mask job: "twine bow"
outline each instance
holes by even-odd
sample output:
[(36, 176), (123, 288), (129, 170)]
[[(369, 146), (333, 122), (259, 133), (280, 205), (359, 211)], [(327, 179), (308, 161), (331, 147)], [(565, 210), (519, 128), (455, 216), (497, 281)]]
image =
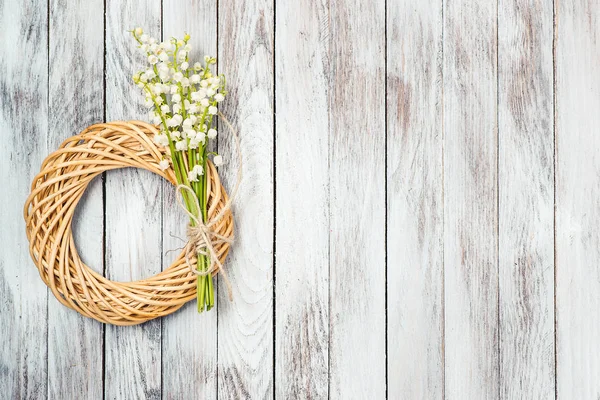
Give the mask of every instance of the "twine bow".
[[(186, 207), (182, 200), (183, 195), (182, 191), (186, 191), (192, 195), (190, 197), (194, 203), (195, 210), (201, 210), (200, 205), (194, 191), (188, 186), (184, 184), (180, 184), (176, 187), (177, 199), (179, 205), (190, 218), (193, 222), (188, 225), (186, 233), (188, 240), (184, 248), (185, 260), (191, 272), (198, 276), (205, 276), (217, 271), (222, 275), (228, 290), (229, 299), (233, 301), (233, 296), (232, 287), (224, 268), (214, 248), (224, 243), (233, 244), (233, 237), (226, 237), (217, 233), (213, 228), (216, 223), (229, 211), (239, 188), (242, 177), (242, 159), (240, 147), (240, 139), (232, 125), (220, 111), (218, 115), (225, 123), (233, 136), (235, 140), (238, 164), (236, 183), (230, 197), (218, 213), (213, 217), (204, 221)], [(195, 255), (209, 256), (210, 264), (206, 270), (202, 271), (198, 271), (189, 259)]]

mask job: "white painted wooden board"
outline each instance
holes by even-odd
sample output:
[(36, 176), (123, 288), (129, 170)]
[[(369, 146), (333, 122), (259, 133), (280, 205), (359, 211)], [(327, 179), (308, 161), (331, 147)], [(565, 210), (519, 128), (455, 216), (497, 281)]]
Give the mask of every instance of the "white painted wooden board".
[(329, 355), (330, 399), (361, 398), (383, 398), (386, 392), (385, 281), (385, 52), (385, 3), (380, 0), (369, 2), (345, 0), (330, 3), (330, 110), (329, 147), (330, 246), (329, 267), (330, 274)]
[(46, 155), (48, 140), (48, 68), (47, 45), (48, 36), (47, 3), (35, 1), (0, 3), (0, 135), (3, 145), (0, 167), (1, 186), (0, 197), (0, 342), (0, 395), (9, 398), (44, 398), (47, 393), (47, 328), (47, 308), (48, 294), (37, 270), (30, 260), (23, 219), (23, 204), (29, 192), (30, 182), (39, 171), (39, 166)]
[[(55, 149), (68, 137), (78, 133), (90, 125), (104, 120), (104, 25), (101, 17), (104, 12), (104, 2), (96, 0), (81, 3), (50, 0), (49, 13), (49, 57), (53, 62), (49, 63), (49, 125), (48, 150)], [(104, 354), (103, 325), (63, 306), (50, 292), (48, 306), (48, 398), (101, 398), (103, 393), (103, 358)], [(103, 252), (104, 220), (103, 197), (103, 180), (100, 176), (90, 184), (78, 206), (72, 226), (78, 251), (84, 262), (99, 273), (103, 273), (104, 256)], [(96, 24), (88, 23), (99, 18)]]
[(496, 398), (499, 394), (498, 291), (498, 268), (497, 113), (497, 12), (494, 2), (448, 1), (444, 2), (443, 90), (444, 174), (444, 301), (445, 397), (451, 399), (481, 399)]
[(570, 2), (558, 2), (555, 11), (556, 18), (555, 59), (556, 134), (556, 382), (557, 399), (592, 399), (600, 396), (600, 296), (600, 232), (598, 225), (600, 214), (600, 67), (600, 10), (594, 2), (574, 1)]
[[(177, 312), (164, 318), (162, 325), (162, 397), (166, 399), (183, 399), (187, 398), (210, 399), (217, 399), (217, 345), (218, 287), (215, 287), (215, 310), (198, 315), (196, 302), (192, 301)], [(217, 1), (173, 0), (163, 0), (162, 35), (165, 41), (172, 37), (182, 38), (185, 32), (190, 33), (192, 48), (190, 59), (203, 60), (205, 54), (217, 56)], [(163, 269), (168, 267), (178, 254), (184, 243), (180, 239), (185, 237), (185, 229), (190, 220), (176, 205), (174, 186), (164, 181), (162, 185), (163, 193)]]
[[(106, 206), (106, 276), (110, 279), (120, 281), (131, 281), (154, 275), (161, 270), (162, 238), (162, 178), (143, 170), (123, 169), (107, 173), (105, 186)], [(146, 58), (141, 52), (128, 30), (141, 26), (153, 37), (161, 37), (161, 2), (157, 0), (121, 1), (112, 0), (106, 2), (106, 120), (147, 119), (147, 108), (143, 106), (143, 95), (132, 81), (133, 74), (147, 65)], [(107, 326), (105, 336), (105, 381), (104, 394), (107, 399), (136, 398), (157, 399), (161, 397), (162, 380), (161, 353), (161, 319), (130, 327)]]
[[(276, 265), (275, 380), (276, 398), (284, 399), (328, 398), (329, 354), (329, 144), (330, 78), (329, 51), (330, 31), (328, 22), (329, 16), (327, 1), (278, 1), (276, 5), (275, 71), (276, 81), (276, 193)], [(303, 226), (308, 229), (289, 229), (295, 226)]]
[[(218, 342), (218, 398), (245, 398), (260, 399), (273, 397), (273, 291), (274, 167), (273, 163), (274, 151), (273, 113), (274, 95), (273, 59), (274, 41), (274, 5), (272, 0), (219, 0), (218, 38), (219, 70), (226, 73), (229, 94), (222, 111), (238, 130), (243, 158), (244, 180), (233, 208), (236, 240), (227, 262), (228, 275), (233, 288), (233, 302), (229, 301), (223, 280), (219, 279)], [(219, 151), (229, 161), (220, 171), (226, 187), (233, 187), (238, 166), (233, 139), (225, 132), (219, 137)], [(226, 132), (221, 122), (220, 131)]]
[(553, 399), (555, 395), (554, 370), (554, 189), (553, 74), (552, 46), (553, 42), (553, 11), (551, 2), (541, 2), (533, 0), (501, 0), (499, 4), (498, 27), (498, 163), (499, 305), (500, 398)]
[(442, 96), (442, 2), (430, 3), (414, 0), (404, 0), (389, 3), (387, 9), (387, 260), (387, 341), (388, 395), (389, 399), (439, 399), (443, 397), (444, 382), (443, 345), (444, 312), (443, 303), (443, 193), (441, 189), (443, 182), (442, 169), (443, 165)]
[[(485, 398), (596, 399), (600, 394), (599, 262), (600, 77), (600, 9), (592, 2), (540, 2), (532, 0), (442, 1), (426, 4), (418, 1), (230, 0), (152, 0), (31, 3), (6, 0), (0, 4), (0, 136), (4, 145), (0, 166), (0, 398), (375, 398)], [(139, 91), (131, 82), (131, 74), (145, 62), (126, 31), (138, 25), (158, 37), (191, 33), (195, 56), (218, 54), (220, 71), (227, 75), (230, 94), (222, 109), (240, 132), (244, 162), (244, 181), (234, 208), (237, 239), (227, 264), (235, 299), (230, 303), (220, 278), (217, 310), (198, 316), (194, 302), (171, 316), (136, 327), (103, 326), (59, 305), (42, 283), (28, 253), (21, 210), (31, 181), (43, 158), (68, 136), (99, 120), (146, 118)], [(186, 219), (174, 205), (173, 188), (146, 171), (112, 171), (91, 185), (75, 220), (76, 242), (84, 260), (114, 280), (129, 280), (150, 276), (171, 263), (184, 231)], [(236, 169), (233, 142), (221, 124), (219, 149), (228, 161), (220, 170), (227, 188), (233, 185)]]

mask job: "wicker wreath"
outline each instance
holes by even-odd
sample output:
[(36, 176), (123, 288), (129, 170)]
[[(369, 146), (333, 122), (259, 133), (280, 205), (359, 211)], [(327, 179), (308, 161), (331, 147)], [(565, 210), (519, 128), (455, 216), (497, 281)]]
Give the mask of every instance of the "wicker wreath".
[[(34, 178), (30, 194), (25, 203), (24, 214), (30, 253), (44, 281), (61, 303), (87, 316), (102, 322), (118, 325), (134, 325), (172, 313), (196, 297), (196, 277), (186, 264), (184, 253), (180, 254), (170, 267), (153, 277), (133, 282), (114, 282), (95, 272), (82, 262), (76, 249), (72, 232), (71, 223), (77, 205), (90, 181), (105, 171), (127, 167), (142, 168), (160, 175), (176, 186), (176, 180), (172, 169), (163, 172), (158, 166), (164, 155), (151, 139), (158, 132), (154, 126), (138, 121), (114, 122), (90, 126), (81, 133), (66, 140), (59, 149), (47, 157), (42, 164), (40, 173)], [(213, 164), (209, 162), (207, 170), (208, 178), (208, 217), (214, 216), (222, 209), (228, 198)], [(233, 215), (228, 211), (215, 227), (215, 232), (228, 238), (233, 236)], [(222, 263), (229, 252), (229, 243), (219, 243), (214, 247)]]

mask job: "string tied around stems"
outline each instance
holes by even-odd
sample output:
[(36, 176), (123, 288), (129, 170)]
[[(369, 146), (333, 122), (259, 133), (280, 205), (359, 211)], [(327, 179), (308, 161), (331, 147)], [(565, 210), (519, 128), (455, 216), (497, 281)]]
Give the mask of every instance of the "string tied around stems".
[[(190, 218), (192, 222), (188, 225), (186, 233), (188, 240), (184, 248), (185, 260), (191, 272), (198, 276), (207, 276), (217, 271), (222, 275), (227, 287), (230, 301), (233, 300), (233, 296), (232, 285), (218, 256), (215, 248), (222, 244), (233, 244), (234, 237), (226, 237), (216, 232), (213, 228), (216, 223), (230, 210), (239, 188), (242, 178), (242, 160), (240, 142), (239, 136), (231, 124), (223, 114), (219, 112), (219, 116), (225, 123), (235, 140), (238, 163), (236, 182), (233, 190), (228, 200), (216, 215), (204, 221), (199, 217), (201, 208), (197, 197), (194, 191), (188, 186), (184, 184), (179, 184), (176, 188), (177, 200), (179, 205)], [(191, 258), (195, 255), (200, 255), (209, 257), (210, 261), (209, 267), (203, 271), (198, 271), (191, 262)], [(191, 196), (195, 210), (198, 210), (198, 215), (189, 210), (183, 202), (183, 191), (187, 191)]]

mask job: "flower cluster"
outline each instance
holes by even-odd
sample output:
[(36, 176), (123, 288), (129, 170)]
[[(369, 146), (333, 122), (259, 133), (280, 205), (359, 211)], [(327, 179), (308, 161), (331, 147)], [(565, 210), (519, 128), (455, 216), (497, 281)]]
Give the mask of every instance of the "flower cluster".
[[(217, 137), (217, 131), (213, 124), (213, 119), (218, 113), (218, 104), (226, 98), (224, 75), (214, 76), (209, 67), (216, 63), (216, 58), (205, 56), (204, 65), (197, 62), (192, 65), (188, 57), (191, 47), (189, 43), (190, 36), (186, 34), (183, 39), (173, 38), (167, 41), (160, 42), (144, 33), (141, 28), (136, 28), (131, 33), (147, 57), (148, 67), (132, 76), (134, 83), (144, 90), (145, 103), (149, 110), (149, 119), (160, 128), (154, 138), (155, 144), (169, 149), (168, 156), (159, 162), (159, 167), (164, 170), (172, 165), (178, 184), (191, 188), (192, 196), (188, 191), (182, 192), (183, 200), (187, 209), (196, 216), (206, 222), (207, 218), (208, 185), (206, 176), (208, 156), (212, 156), (214, 165), (218, 166), (223, 163), (223, 158), (216, 153), (207, 150), (209, 140)], [(198, 276), (197, 283), (198, 310), (211, 309), (214, 304), (214, 295), (212, 277), (207, 274)], [(206, 271), (211, 264), (208, 255), (198, 254), (197, 261), (199, 271)]]
[[(136, 28), (132, 33), (140, 48), (145, 53), (149, 64), (148, 68), (135, 74), (132, 80), (145, 92), (145, 103), (149, 110), (149, 119), (156, 125), (160, 125), (160, 132), (154, 139), (156, 144), (170, 148), (173, 162), (176, 162), (176, 152), (183, 153), (181, 158), (187, 172), (186, 177), (189, 182), (197, 182), (199, 176), (203, 175), (203, 167), (207, 154), (206, 150), (208, 139), (214, 139), (217, 135), (217, 131), (213, 126), (213, 118), (218, 112), (218, 104), (226, 98), (224, 75), (216, 76), (211, 73), (210, 66), (216, 63), (216, 58), (205, 56), (203, 65), (198, 62), (191, 65), (188, 56), (191, 49), (189, 42), (190, 36), (186, 34), (182, 40), (174, 38), (160, 43), (154, 38), (145, 34), (141, 28)], [(212, 151), (214, 165), (218, 165), (223, 163), (223, 158)], [(161, 162), (160, 168), (168, 168), (168, 162)], [(185, 172), (180, 168), (180, 173)]]

